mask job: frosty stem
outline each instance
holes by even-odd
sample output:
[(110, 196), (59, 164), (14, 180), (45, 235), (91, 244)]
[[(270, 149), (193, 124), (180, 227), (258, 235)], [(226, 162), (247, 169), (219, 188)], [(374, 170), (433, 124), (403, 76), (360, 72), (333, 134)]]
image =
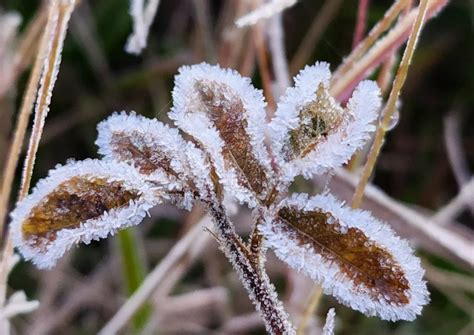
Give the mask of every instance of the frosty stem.
[(267, 331), (272, 334), (294, 334), (294, 329), (290, 322), (281, 302), (278, 299), (274, 287), (270, 282), (268, 277), (264, 269), (260, 264), (256, 264), (249, 259), (249, 253), (236, 233), (232, 224), (227, 216), (224, 208), (220, 202), (214, 201), (208, 203), (210, 212), (215, 222), (218, 232), (219, 241), (221, 248), (239, 275), (241, 280), (249, 295), (263, 319)]

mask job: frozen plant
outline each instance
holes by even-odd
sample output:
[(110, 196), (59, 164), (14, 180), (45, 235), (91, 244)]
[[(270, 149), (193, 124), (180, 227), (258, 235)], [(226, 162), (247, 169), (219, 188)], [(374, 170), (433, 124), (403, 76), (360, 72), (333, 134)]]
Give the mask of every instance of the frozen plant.
[[(272, 248), (277, 256), (291, 267), (305, 274), (321, 285), (325, 293), (332, 295), (340, 302), (369, 316), (375, 315), (387, 320), (414, 320), (428, 301), (428, 294), (420, 263), (406, 241), (402, 240), (386, 225), (365, 211), (350, 209), (331, 195), (288, 194), (289, 184), (299, 175), (309, 178), (341, 166), (367, 141), (374, 130), (381, 102), (379, 90), (375, 83), (367, 80), (359, 84), (344, 108), (329, 93), (330, 70), (325, 62), (304, 68), (295, 79), (295, 86), (288, 89), (278, 104), (275, 116), (270, 123), (266, 122), (265, 102), (261, 91), (255, 89), (248, 78), (242, 78), (237, 72), (206, 64), (182, 67), (175, 79), (173, 94), (173, 107), (169, 115), (179, 129), (189, 135), (191, 140), (185, 141), (177, 129), (132, 113), (118, 113), (99, 124), (97, 143), (102, 160), (72, 161), (51, 171), (48, 177), (38, 183), (32, 194), (18, 204), (12, 215), (11, 229), (16, 246), (26, 259), (31, 259), (39, 268), (50, 268), (63, 253), (73, 245), (105, 237), (121, 228), (140, 223), (151, 207), (166, 201), (189, 210), (197, 200), (206, 205), (215, 222), (216, 237), (221, 249), (231, 262), (262, 318), (269, 333), (290, 334), (295, 332), (264, 269), (266, 248)], [(223, 204), (224, 195), (230, 196), (253, 209), (253, 230), (246, 243), (236, 233)], [(264, 144), (267, 132), (271, 140), (271, 150)]]

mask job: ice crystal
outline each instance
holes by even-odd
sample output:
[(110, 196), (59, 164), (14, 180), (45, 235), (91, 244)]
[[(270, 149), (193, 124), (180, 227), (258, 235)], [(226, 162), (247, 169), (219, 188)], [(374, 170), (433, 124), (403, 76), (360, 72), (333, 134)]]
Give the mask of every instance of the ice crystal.
[(123, 163), (111, 162), (104, 162), (96, 160), (87, 160), (78, 162), (73, 161), (63, 166), (58, 166), (50, 172), (48, 177), (38, 182), (31, 194), (18, 204), (15, 210), (11, 213), (12, 221), (10, 227), (14, 243), (25, 258), (30, 259), (40, 268), (50, 268), (72, 245), (82, 242), (87, 244), (91, 241), (104, 238), (122, 228), (140, 223), (147, 213), (148, 209), (160, 202), (162, 191), (152, 188), (143, 179), (136, 170)]

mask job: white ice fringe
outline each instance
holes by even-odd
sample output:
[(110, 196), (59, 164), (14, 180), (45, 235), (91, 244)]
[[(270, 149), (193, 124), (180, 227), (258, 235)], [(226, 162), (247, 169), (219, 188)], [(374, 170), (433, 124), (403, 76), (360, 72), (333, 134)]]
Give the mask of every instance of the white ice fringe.
[(265, 121), (266, 114), (265, 109), (266, 104), (261, 90), (255, 89), (251, 83), (250, 79), (242, 77), (237, 71), (229, 69), (223, 69), (216, 65), (202, 63), (197, 65), (180, 67), (179, 73), (175, 78), (175, 86), (173, 92), (173, 107), (169, 115), (174, 120), (176, 125), (199, 141), (212, 159), (225, 190), (234, 195), (239, 202), (246, 202), (253, 208), (256, 204), (256, 199), (251, 191), (241, 186), (238, 182), (236, 171), (232, 168), (225, 165), (222, 153), (224, 143), (217, 129), (207, 115), (199, 109), (200, 98), (194, 86), (196, 81), (203, 80), (211, 82), (221, 83), (229, 87), (233, 92), (243, 103), (244, 113), (243, 117), (247, 122), (246, 132), (250, 139), (253, 154), (260, 165), (267, 169), (267, 176), (271, 175), (268, 169), (270, 165), (270, 158), (264, 143)]
[[(51, 268), (64, 253), (74, 245), (81, 242), (87, 244), (94, 240), (101, 239), (114, 234), (117, 230), (140, 223), (147, 214), (149, 209), (161, 201), (156, 194), (156, 190), (151, 188), (137, 171), (124, 163), (110, 162), (88, 159), (83, 161), (70, 161), (65, 166), (57, 165), (55, 169), (49, 171), (49, 176), (39, 181), (30, 195), (18, 203), (16, 208), (11, 214), (11, 220), (10, 229), (13, 242), (25, 259), (30, 260), (40, 268)], [(63, 228), (57, 232), (55, 240), (48, 244), (45, 252), (41, 252), (32, 245), (28, 244), (23, 238), (21, 229), (23, 223), (29, 216), (34, 207), (40, 205), (42, 201), (62, 183), (80, 175), (91, 179), (103, 178), (111, 182), (120, 181), (126, 189), (140, 190), (140, 199), (130, 202), (128, 206), (112, 210), (95, 219), (91, 219), (81, 223), (79, 227), (70, 229)]]
[[(210, 185), (209, 172), (211, 170), (209, 164), (204, 157), (204, 153), (200, 150), (192, 143), (184, 140), (176, 128), (172, 128), (155, 119), (151, 119), (138, 115), (134, 112), (127, 113), (123, 111), (112, 115), (97, 125), (98, 135), (95, 143), (99, 148), (98, 152), (107, 160), (114, 160), (121, 161), (122, 159), (115, 154), (111, 142), (114, 133), (122, 133), (130, 139), (132, 143), (139, 147), (144, 146), (151, 148), (156, 148), (156, 152), (161, 152), (170, 159), (170, 167), (179, 174), (179, 179), (169, 175), (165, 171), (161, 170), (157, 171), (149, 176), (144, 176), (144, 178), (161, 183), (167, 184), (169, 189), (182, 189), (190, 178), (193, 180), (199, 190), (203, 190), (206, 185)], [(182, 207), (188, 209), (192, 207), (193, 202), (188, 194), (188, 199), (183, 199)], [(139, 143), (133, 139), (136, 134), (142, 135), (146, 143)], [(126, 162), (134, 166), (133, 162)]]
[(289, 140), (290, 131), (299, 127), (300, 123), (299, 113), (304, 106), (315, 100), (317, 87), (322, 84), (328, 88), (331, 75), (328, 63), (318, 62), (314, 65), (305, 67), (295, 78), (295, 86), (288, 89), (279, 103), (274, 117), (269, 126), (269, 130), (272, 141), (272, 147), (278, 163), (282, 166), (283, 173), (282, 178), (286, 181), (291, 181), (296, 175), (302, 175), (306, 178), (310, 178), (315, 174), (322, 174), (347, 162), (354, 153), (358, 149), (370, 138), (370, 133), (376, 129), (372, 122), (377, 118), (381, 102), (380, 92), (375, 82), (369, 81), (363, 81), (356, 88), (344, 111), (342, 123), (335, 129), (329, 133), (327, 137), (319, 142), (314, 149), (303, 158), (287, 162), (284, 156), (283, 147)]
[(273, 249), (278, 258), (285, 262), (291, 267), (305, 274), (322, 285), (324, 293), (334, 296), (341, 303), (370, 316), (377, 315), (383, 319), (392, 321), (401, 320), (414, 320), (417, 315), (421, 314), (422, 306), (429, 302), (429, 292), (423, 279), (424, 271), (421, 267), (419, 258), (413, 255), (413, 251), (406, 241), (401, 239), (384, 223), (372, 217), (370, 213), (362, 210), (352, 210), (336, 199), (331, 195), (318, 195), (310, 198), (305, 194), (295, 194), (289, 199), (283, 201), (279, 206), (293, 206), (304, 211), (319, 209), (332, 215), (342, 227), (353, 227), (361, 230), (372, 241), (382, 248), (388, 251), (401, 268), (409, 284), (409, 288), (406, 293), (410, 303), (402, 306), (392, 305), (384, 299), (374, 299), (369, 293), (365, 293), (355, 287), (353, 282), (340, 271), (339, 266), (317, 254), (311, 246), (297, 244), (298, 237), (290, 235), (282, 222), (274, 221), (270, 215), (259, 228), (266, 240), (266, 244)]

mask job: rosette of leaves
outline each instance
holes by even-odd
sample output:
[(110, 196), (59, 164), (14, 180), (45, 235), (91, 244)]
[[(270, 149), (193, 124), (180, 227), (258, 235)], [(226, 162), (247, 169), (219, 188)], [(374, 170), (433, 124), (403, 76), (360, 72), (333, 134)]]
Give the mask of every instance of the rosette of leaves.
[[(266, 121), (266, 105), (261, 91), (255, 89), (248, 78), (242, 78), (237, 72), (206, 64), (182, 67), (175, 79), (173, 94), (173, 107), (169, 115), (179, 129), (130, 113), (116, 113), (98, 125), (99, 136), (97, 142), (102, 159), (71, 162), (52, 171), (12, 213), (11, 228), (16, 245), (25, 258), (30, 259), (40, 268), (49, 268), (72, 245), (105, 237), (121, 228), (139, 223), (151, 207), (166, 201), (188, 209), (197, 201), (206, 204), (215, 222), (216, 236), (221, 248), (235, 268), (270, 333), (293, 333), (294, 329), (265, 272), (264, 264), (266, 248), (272, 249), (281, 260), (321, 284), (324, 292), (333, 296), (342, 303), (369, 316), (375, 315), (388, 320), (413, 320), (428, 301), (428, 294), (419, 259), (415, 257), (407, 242), (398, 238), (388, 226), (365, 211), (350, 209), (328, 193), (311, 197), (305, 194), (288, 194), (288, 187), (297, 175), (309, 178), (341, 166), (370, 138), (381, 102), (379, 89), (374, 82), (364, 81), (358, 85), (344, 108), (329, 93), (330, 70), (327, 63), (317, 63), (303, 69), (281, 99), (271, 123)], [(223, 205), (224, 194), (254, 209), (254, 228), (247, 244), (237, 235)], [(188, 134), (190, 141), (184, 140), (179, 130)], [(266, 135), (272, 145), (266, 146)]]

